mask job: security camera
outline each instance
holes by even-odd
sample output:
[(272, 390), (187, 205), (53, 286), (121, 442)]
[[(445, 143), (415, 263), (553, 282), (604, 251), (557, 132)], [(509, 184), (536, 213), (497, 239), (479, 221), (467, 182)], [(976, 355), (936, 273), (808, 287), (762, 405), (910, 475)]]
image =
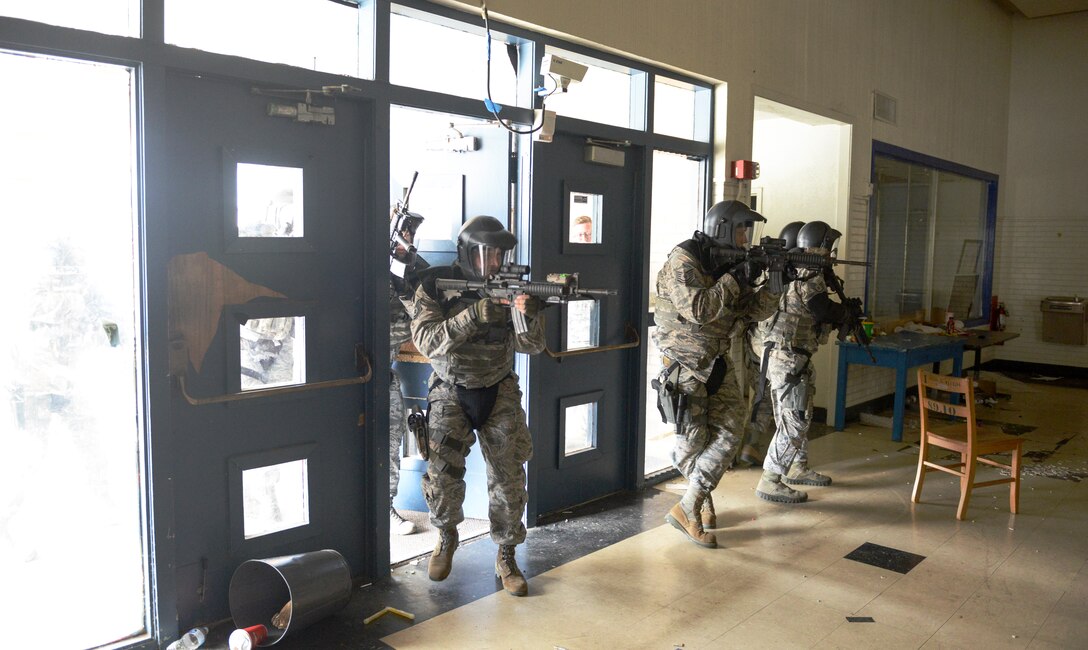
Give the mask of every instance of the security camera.
[(551, 54), (546, 54), (542, 62), (542, 74), (558, 77), (561, 89), (565, 92), (571, 81), (581, 82), (588, 70), (588, 67), (570, 60)]

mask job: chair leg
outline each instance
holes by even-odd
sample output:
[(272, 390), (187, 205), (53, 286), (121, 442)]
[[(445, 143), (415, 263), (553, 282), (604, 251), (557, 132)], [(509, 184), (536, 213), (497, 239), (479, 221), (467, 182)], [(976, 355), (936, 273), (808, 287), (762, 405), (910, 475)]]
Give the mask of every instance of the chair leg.
[(911, 500), (914, 503), (919, 503), (920, 497), (926, 472), (924, 463), (926, 459), (928, 447), (923, 440), (920, 444), (919, 459), (916, 474), (916, 478), (912, 493)]
[(1022, 449), (1019, 444), (1013, 451), (1012, 455), (1011, 470), (1011, 475), (1014, 480), (1010, 485), (1010, 510), (1012, 514), (1017, 514), (1019, 501), (1020, 487), (1020, 476)]
[(964, 520), (974, 482), (976, 465), (976, 459), (965, 454), (961, 454), (961, 458), (964, 463), (964, 473), (961, 477), (961, 495), (956, 517), (959, 520)]

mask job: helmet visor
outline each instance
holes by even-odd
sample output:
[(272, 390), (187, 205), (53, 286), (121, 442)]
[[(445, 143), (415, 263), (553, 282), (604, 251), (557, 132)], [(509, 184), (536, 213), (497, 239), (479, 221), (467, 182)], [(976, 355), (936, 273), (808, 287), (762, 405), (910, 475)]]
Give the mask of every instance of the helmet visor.
[(470, 260), (472, 267), (472, 271), (481, 278), (486, 278), (497, 274), (504, 263), (507, 252), (498, 247), (487, 245), (474, 245), (470, 250)]

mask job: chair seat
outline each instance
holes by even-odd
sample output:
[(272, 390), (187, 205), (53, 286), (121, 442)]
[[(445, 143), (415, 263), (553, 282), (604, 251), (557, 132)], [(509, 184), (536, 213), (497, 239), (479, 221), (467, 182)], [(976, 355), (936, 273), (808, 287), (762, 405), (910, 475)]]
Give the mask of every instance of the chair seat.
[[(998, 427), (991, 425), (977, 425), (976, 430), (976, 453), (987, 453), (1012, 450), (1019, 446), (1022, 442), (1019, 438), (1005, 434)], [(948, 449), (959, 451), (966, 449), (967, 445), (967, 429), (965, 423), (951, 423), (946, 425), (936, 426), (929, 429), (929, 443)]]

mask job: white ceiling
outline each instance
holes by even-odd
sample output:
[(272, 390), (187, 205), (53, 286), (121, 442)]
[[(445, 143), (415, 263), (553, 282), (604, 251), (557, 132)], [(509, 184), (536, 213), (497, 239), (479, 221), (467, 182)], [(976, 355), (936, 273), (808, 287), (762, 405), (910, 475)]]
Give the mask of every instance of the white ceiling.
[(1081, 11), (1088, 11), (1088, 0), (996, 0), (1001, 4), (1018, 12), (1028, 18), (1036, 18)]

